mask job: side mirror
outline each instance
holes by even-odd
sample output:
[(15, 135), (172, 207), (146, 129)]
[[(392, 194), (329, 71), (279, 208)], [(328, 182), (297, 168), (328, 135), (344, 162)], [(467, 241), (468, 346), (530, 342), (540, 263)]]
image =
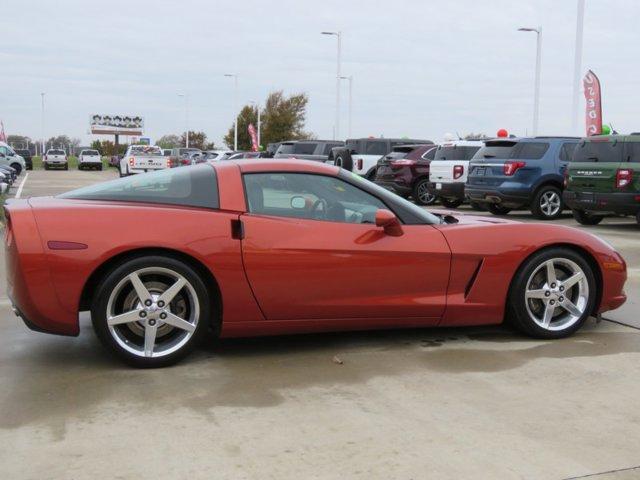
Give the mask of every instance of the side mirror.
[(377, 227), (382, 227), (387, 235), (394, 236), (399, 236), (403, 235), (403, 231), (399, 220), (394, 213), (386, 209), (377, 209), (375, 216), (375, 222)]
[(6, 158), (5, 154), (4, 153), (0, 153), (0, 158)]

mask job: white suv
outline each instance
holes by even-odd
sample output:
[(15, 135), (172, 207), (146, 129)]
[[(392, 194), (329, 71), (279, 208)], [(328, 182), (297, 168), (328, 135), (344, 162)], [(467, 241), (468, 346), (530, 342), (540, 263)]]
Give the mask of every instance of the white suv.
[(93, 169), (102, 170), (102, 161), (100, 153), (96, 150), (86, 150), (82, 150), (78, 158), (78, 170), (89, 169)]
[(65, 151), (61, 149), (49, 149), (46, 153), (43, 160), (44, 169), (48, 170), (53, 167), (54, 168), (61, 168), (68, 171), (68, 159)]

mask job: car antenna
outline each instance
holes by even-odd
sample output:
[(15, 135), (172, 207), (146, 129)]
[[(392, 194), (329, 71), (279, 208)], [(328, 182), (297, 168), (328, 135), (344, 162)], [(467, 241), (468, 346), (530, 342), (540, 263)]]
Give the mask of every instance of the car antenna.
[(459, 140), (464, 140), (462, 138), (456, 130), (456, 135), (457, 135)]

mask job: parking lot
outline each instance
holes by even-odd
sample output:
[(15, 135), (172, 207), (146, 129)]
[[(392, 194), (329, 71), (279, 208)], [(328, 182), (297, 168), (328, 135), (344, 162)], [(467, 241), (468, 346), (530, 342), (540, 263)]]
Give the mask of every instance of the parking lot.
[[(0, 308), (0, 478), (103, 478), (106, 470), (112, 478), (202, 479), (315, 478), (505, 478), (558, 479), (569, 478), (628, 479), (640, 477), (640, 401), (640, 252), (639, 231), (634, 219), (606, 219), (601, 225), (585, 228), (614, 245), (629, 263), (628, 302), (597, 325), (594, 318), (575, 337), (549, 342), (528, 339), (503, 327), (360, 332), (265, 338), (224, 340), (202, 349), (177, 366), (158, 370), (133, 370), (110, 358), (99, 344), (86, 317), (78, 339), (30, 332), (14, 314), (3, 291)], [(60, 171), (30, 171), (22, 187), (17, 183), (22, 198), (54, 194), (118, 176), (112, 169), (100, 172)], [(513, 212), (508, 218), (533, 222), (529, 212)], [(557, 223), (579, 226), (568, 213)], [(460, 212), (478, 215), (464, 206)]]

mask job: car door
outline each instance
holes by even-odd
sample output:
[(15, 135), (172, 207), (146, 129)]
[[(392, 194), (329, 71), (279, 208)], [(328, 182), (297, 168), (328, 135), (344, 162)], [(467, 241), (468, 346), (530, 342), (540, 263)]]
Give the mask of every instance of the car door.
[(390, 318), (410, 317), (424, 319), (425, 324), (436, 324), (445, 309), (451, 254), (443, 235), (431, 225), (402, 225), (403, 236), (391, 236), (375, 225), (376, 210), (388, 208), (380, 199), (337, 177), (296, 173), (256, 173), (243, 175), (249, 212), (242, 216), (243, 230), (242, 250), (245, 269), (250, 285), (267, 320), (309, 319)]

